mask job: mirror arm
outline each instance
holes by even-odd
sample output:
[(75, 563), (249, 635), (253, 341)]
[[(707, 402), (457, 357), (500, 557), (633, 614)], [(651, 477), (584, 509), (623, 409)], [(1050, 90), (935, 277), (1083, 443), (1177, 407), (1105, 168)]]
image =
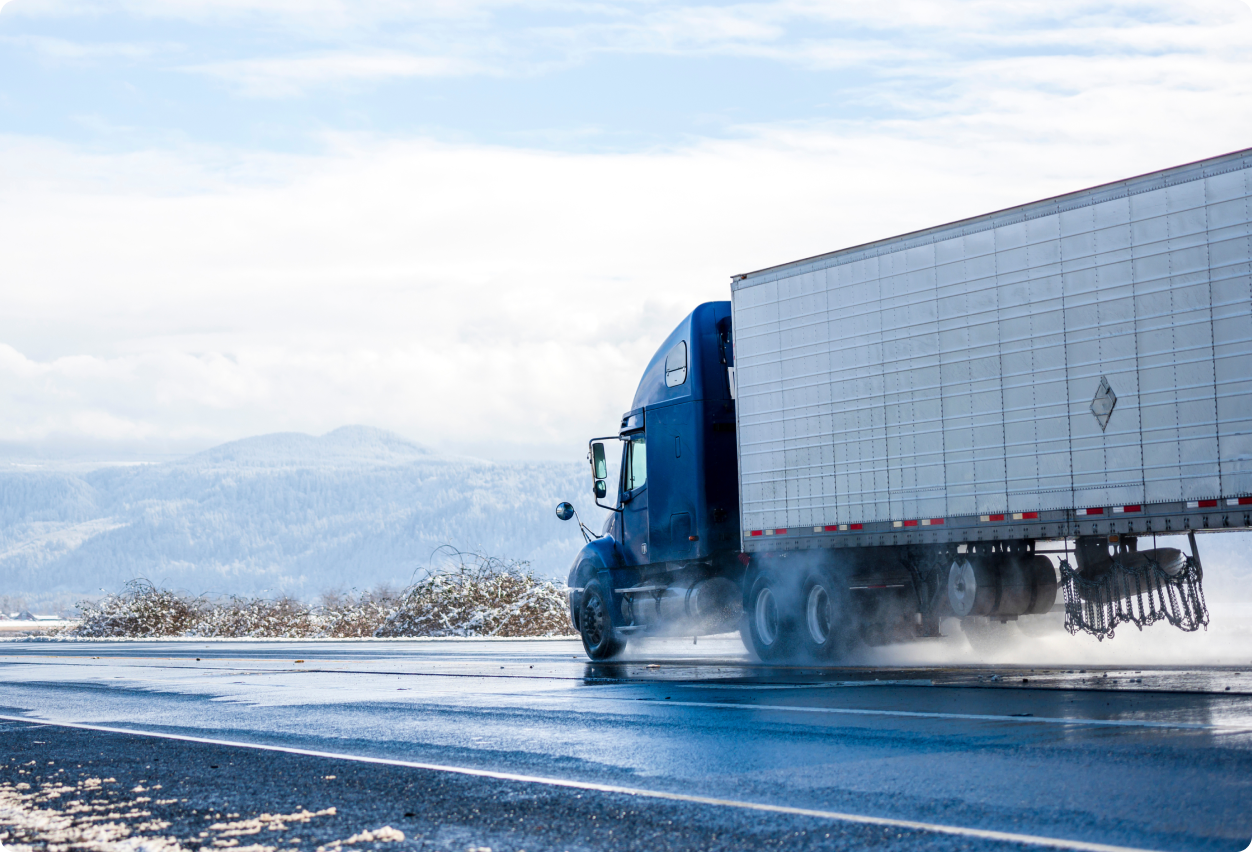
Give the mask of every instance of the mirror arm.
[(598, 539), (604, 537), (595, 533), (582, 522), (575, 508), (574, 513), (574, 518), (578, 523), (586, 543), (590, 543), (593, 538)]

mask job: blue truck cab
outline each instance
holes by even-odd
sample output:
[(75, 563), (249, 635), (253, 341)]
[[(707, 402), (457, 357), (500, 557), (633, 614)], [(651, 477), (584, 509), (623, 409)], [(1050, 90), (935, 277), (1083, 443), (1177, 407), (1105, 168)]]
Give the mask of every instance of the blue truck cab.
[[(612, 511), (600, 537), (588, 542), (576, 557), (569, 576), (571, 617), (592, 659), (612, 657), (632, 633), (702, 634), (736, 628), (741, 611), (739, 581), (744, 568), (738, 557), (740, 540), (730, 301), (703, 303), (679, 323), (653, 356), (640, 381), (630, 410), (622, 416), (617, 437), (622, 460), (616, 488), (604, 481), (605, 464), (592, 472)], [(610, 438), (591, 441), (592, 467), (615, 449)]]

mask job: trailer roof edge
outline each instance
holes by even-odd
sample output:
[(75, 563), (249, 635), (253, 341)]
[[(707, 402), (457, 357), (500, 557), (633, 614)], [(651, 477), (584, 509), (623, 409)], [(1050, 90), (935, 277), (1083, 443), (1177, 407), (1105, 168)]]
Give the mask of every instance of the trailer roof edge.
[(966, 218), (899, 235), (852, 246), (731, 276), (732, 291), (766, 282), (748, 279), (769, 275), (771, 280), (782, 277), (783, 271), (811, 264), (817, 269), (832, 265), (841, 258), (859, 254), (881, 254), (931, 242), (940, 232), (949, 235), (955, 228), (964, 233), (984, 230), (1008, 222), (1000, 221), (1007, 217), (1036, 218), (1069, 209), (1174, 184), (1187, 182), (1234, 169), (1252, 167), (1252, 147), (1091, 187)]

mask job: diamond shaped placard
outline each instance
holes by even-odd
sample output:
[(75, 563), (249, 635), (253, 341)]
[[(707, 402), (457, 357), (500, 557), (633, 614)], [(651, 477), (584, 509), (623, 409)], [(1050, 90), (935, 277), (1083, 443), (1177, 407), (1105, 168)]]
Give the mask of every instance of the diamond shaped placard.
[(1106, 428), (1117, 401), (1117, 397), (1105, 376), (1101, 376), (1100, 383), (1091, 404), (1090, 409), (1097, 420), (1103, 433)]

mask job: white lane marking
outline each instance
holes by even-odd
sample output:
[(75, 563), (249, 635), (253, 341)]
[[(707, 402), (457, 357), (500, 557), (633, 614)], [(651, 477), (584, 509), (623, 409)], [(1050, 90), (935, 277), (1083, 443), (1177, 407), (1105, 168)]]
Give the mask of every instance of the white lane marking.
[(916, 831), (1084, 852), (1152, 852), (1142, 849), (1083, 841), (898, 819), (742, 801), (565, 779), (349, 754), (157, 732), (5, 715), (0, 715), (2, 721), (138, 736), (235, 748), (240, 748), (440, 772), (498, 780), (625, 795), (662, 800), (806, 817), (859, 824), (907, 829)]
[(627, 703), (634, 706), (677, 706), (681, 707), (811, 713), (838, 715), (857, 715), (910, 718), (1056, 724), (1076, 726), (1134, 727), (1239, 732), (1252, 732), (1252, 724), (1230, 725), (1140, 720), (1108, 720), (1077, 718), (953, 713), (915, 711), (816, 707), (793, 705), (776, 705), (706, 702), (674, 701), (655, 699), (598, 698), (593, 696), (591, 700)]

